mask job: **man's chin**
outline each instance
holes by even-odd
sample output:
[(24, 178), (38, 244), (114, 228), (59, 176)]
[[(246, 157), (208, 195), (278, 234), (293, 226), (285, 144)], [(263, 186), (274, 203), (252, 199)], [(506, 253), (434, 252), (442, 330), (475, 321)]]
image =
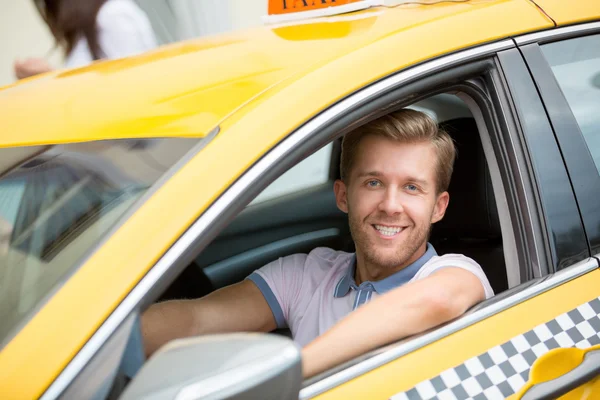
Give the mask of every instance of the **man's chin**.
[(388, 252), (384, 252), (378, 251), (380, 252), (374, 252), (367, 255), (367, 257), (371, 263), (375, 264), (382, 268), (395, 268), (405, 263), (407, 258), (403, 257), (399, 257), (396, 253), (389, 254)]

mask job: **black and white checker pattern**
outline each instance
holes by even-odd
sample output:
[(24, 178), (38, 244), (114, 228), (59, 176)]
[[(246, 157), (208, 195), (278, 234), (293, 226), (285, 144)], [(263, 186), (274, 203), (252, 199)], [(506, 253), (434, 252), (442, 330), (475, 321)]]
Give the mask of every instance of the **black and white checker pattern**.
[(503, 399), (516, 393), (524, 386), (528, 379), (530, 370), (536, 359), (552, 349), (560, 347), (565, 348), (572, 347), (587, 348), (600, 343), (600, 298), (597, 298), (528, 331), (511, 339), (507, 342), (492, 348), (485, 353), (467, 360), (463, 364), (444, 371), (433, 379), (421, 382), (410, 390), (393, 396), (390, 400), (426, 400), (430, 399), (451, 400), (490, 400)]

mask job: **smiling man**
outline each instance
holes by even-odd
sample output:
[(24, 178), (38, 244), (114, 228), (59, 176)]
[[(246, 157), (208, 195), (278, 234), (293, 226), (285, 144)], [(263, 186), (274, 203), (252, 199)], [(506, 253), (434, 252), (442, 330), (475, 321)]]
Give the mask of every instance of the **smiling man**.
[[(478, 302), (493, 295), (492, 289), (480, 266), (474, 260), (458, 254), (437, 255), (435, 249), (427, 242), (432, 224), (442, 219), (449, 202), (448, 192), (455, 156), (455, 148), (451, 138), (423, 113), (407, 109), (378, 119), (345, 136), (342, 149), (341, 178), (334, 186), (338, 207), (348, 214), (351, 233), (356, 246), (356, 254), (336, 252), (319, 248), (311, 253), (332, 260), (330, 271), (337, 271), (321, 281), (337, 282), (333, 296), (341, 299), (355, 297), (351, 309), (341, 301), (333, 300), (320, 311), (318, 334), (323, 334), (303, 349), (304, 374), (310, 376), (379, 346), (426, 330), (457, 317)], [(341, 319), (345, 314), (367, 302), (371, 303)], [(327, 288), (321, 295), (327, 300)]]
[(346, 135), (342, 144), (341, 179), (335, 182), (334, 189), (338, 207), (347, 214), (356, 252), (350, 253), (320, 247), (307, 254), (296, 254), (276, 260), (251, 274), (244, 282), (221, 289), (201, 299), (161, 303), (150, 308), (142, 320), (146, 351), (150, 353), (167, 341), (179, 337), (210, 333), (240, 331), (270, 331), (276, 328), (289, 328), (296, 342), (304, 347), (304, 374), (308, 376), (383, 344), (426, 330), (459, 316), (474, 304), (494, 294), (479, 264), (459, 254), (437, 255), (435, 250), (427, 241), (432, 224), (442, 219), (449, 201), (448, 189), (455, 157), (455, 148), (451, 139), (428, 115), (412, 110), (404, 109), (380, 118)]

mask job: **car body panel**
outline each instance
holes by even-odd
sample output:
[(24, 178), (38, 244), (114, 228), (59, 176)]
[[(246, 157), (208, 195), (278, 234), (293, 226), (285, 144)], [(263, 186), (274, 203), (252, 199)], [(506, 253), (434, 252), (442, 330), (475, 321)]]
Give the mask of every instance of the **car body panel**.
[[(531, 371), (531, 378), (527, 385), (520, 391), (516, 394), (516, 398), (520, 398), (533, 388), (533, 386), (559, 378), (581, 365), (588, 353), (598, 351), (600, 346), (593, 346), (586, 349), (576, 348), (565, 348), (555, 349), (548, 353), (544, 354), (534, 366)], [(578, 400), (587, 398), (591, 399), (600, 397), (600, 377), (596, 377), (559, 398), (563, 400)]]
[(541, 7), (556, 23), (559, 26), (561, 26), (589, 21), (597, 20), (600, 16), (600, 2), (596, 1), (573, 1), (551, 0), (535, 0), (535, 3)]
[[(84, 141), (101, 139), (163, 136), (204, 136), (219, 123), (222, 130), (213, 141), (160, 188), (104, 242), (0, 353), (0, 391), (9, 397), (38, 398), (120, 302), (172, 244), (225, 189), (259, 158), (296, 128), (332, 104), (356, 90), (411, 65), (462, 49), (520, 34), (551, 28), (553, 23), (527, 0), (481, 0), (463, 4), (443, 4), (415, 7), (377, 8), (347, 15), (265, 28), (172, 46), (130, 59), (102, 62), (81, 69), (51, 74), (0, 90), (0, 117), (10, 128), (0, 136), (0, 147)], [(439, 371), (458, 360), (458, 356), (435, 367)], [(375, 375), (370, 373), (355, 381), (364, 382)], [(469, 353), (485, 349), (483, 345), (468, 349)], [(55, 109), (64, 109), (66, 114), (56, 115)], [(54, 107), (46, 106), (51, 99), (57, 102)], [(189, 65), (208, 63), (197, 69)], [(165, 78), (164, 70), (174, 72)]]
[[(554, 320), (559, 315), (570, 311), (598, 298), (598, 285), (600, 281), (600, 271), (596, 270), (553, 289), (465, 329), (397, 359), (387, 364), (362, 375), (315, 398), (329, 400), (355, 398), (365, 398), (368, 392), (369, 398), (384, 398), (403, 399), (402, 393), (407, 392), (422, 382), (430, 381), (445, 371), (459, 367), (467, 360), (488, 353), (499, 345), (522, 335), (536, 327)], [(496, 355), (492, 354), (494, 361)]]

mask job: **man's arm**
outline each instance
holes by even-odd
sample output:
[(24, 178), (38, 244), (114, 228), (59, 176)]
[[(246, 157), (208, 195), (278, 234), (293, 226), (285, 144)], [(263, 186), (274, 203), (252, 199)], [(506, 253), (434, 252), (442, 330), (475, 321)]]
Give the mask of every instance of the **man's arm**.
[(469, 308), (485, 298), (484, 289), (480, 280), (472, 272), (459, 268), (443, 268), (427, 277), (395, 289), (377, 298), (348, 315), (329, 330), (306, 346), (302, 352), (304, 377), (312, 376), (323, 371), (378, 347), (431, 328), (460, 316)]
[(258, 287), (250, 280), (245, 281), (220, 289), (200, 299), (188, 300), (177, 300), (154, 304), (143, 314), (141, 320), (145, 352), (148, 357), (164, 344), (174, 339), (205, 334), (248, 331), (257, 332), (267, 332), (276, 329), (275, 319), (267, 302)]

